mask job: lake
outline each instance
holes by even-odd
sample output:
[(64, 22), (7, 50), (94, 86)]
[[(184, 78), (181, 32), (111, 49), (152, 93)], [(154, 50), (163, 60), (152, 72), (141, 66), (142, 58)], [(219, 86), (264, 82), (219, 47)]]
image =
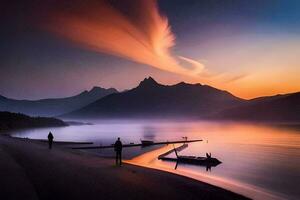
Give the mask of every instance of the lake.
[[(93, 125), (74, 126), (55, 128), (45, 128), (17, 131), (12, 133), (13, 136), (20, 137), (25, 137), (37, 139), (45, 139), (49, 131), (52, 131), (56, 140), (67, 141), (91, 141), (97, 144), (107, 145), (114, 143), (117, 137), (121, 137), (123, 143), (140, 142), (140, 139), (147, 139), (156, 141), (177, 140), (186, 135), (189, 139), (203, 139), (203, 142), (193, 143), (189, 144), (189, 147), (178, 153), (181, 155), (190, 155), (205, 156), (205, 152), (211, 152), (212, 156), (218, 158), (222, 163), (215, 167), (213, 167), (209, 170), (205, 167), (186, 165), (180, 163), (175, 171), (175, 163), (156, 160), (158, 154), (173, 147), (170, 145), (161, 149), (153, 148), (141, 148), (139, 147), (124, 149), (125, 158), (129, 160), (128, 162), (148, 167), (156, 168), (202, 180), (245, 195), (257, 199), (300, 199), (300, 130), (299, 126), (275, 125), (269, 125), (245, 123), (223, 122), (193, 121), (133, 120), (98, 120), (96, 121), (90, 121)], [(93, 151), (103, 156), (113, 156), (113, 150), (95, 150)], [(150, 150), (155, 150), (150, 152), (144, 153)]]

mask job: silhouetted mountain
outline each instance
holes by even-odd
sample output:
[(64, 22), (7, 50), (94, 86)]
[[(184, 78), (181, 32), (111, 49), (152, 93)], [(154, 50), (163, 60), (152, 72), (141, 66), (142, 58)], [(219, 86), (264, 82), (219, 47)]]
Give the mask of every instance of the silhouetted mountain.
[(153, 78), (150, 77), (145, 79), (135, 88), (121, 93), (113, 94), (107, 96), (78, 110), (62, 116), (65, 117), (85, 117), (89, 118), (102, 117), (206, 117), (230, 107), (239, 105), (244, 101), (241, 99), (236, 97), (229, 93), (206, 85), (196, 84), (189, 84), (182, 82), (175, 85), (168, 86), (157, 83)]
[(94, 87), (89, 91), (85, 91), (75, 96), (64, 98), (43, 99), (41, 100), (19, 100), (11, 99), (4, 97), (0, 95), (0, 111), (5, 111), (22, 113), (34, 116), (55, 116), (59, 115), (76, 110), (93, 102), (107, 95), (118, 92), (115, 88), (106, 89), (98, 87)]
[(294, 93), (282, 95), (278, 95), (266, 97), (261, 97), (250, 100), (246, 102), (241, 106), (224, 110), (218, 116), (218, 118), (229, 119), (241, 120), (262, 121), (285, 121), (296, 122), (294, 121), (300, 122), (300, 92), (297, 93)]
[(61, 120), (53, 118), (39, 117), (30, 117), (26, 115), (22, 114), (13, 113), (7, 112), (0, 112), (0, 132), (3, 131), (7, 131), (16, 129), (27, 128), (46, 127), (54, 127), (67, 126), (67, 124)]

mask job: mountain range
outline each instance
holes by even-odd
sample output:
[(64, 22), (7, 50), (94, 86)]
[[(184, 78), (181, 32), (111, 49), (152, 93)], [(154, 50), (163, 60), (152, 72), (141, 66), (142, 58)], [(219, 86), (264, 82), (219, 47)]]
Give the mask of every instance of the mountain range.
[(222, 119), (244, 120), (257, 121), (279, 121), (300, 122), (300, 92), (295, 93), (281, 95), (277, 95), (268, 97), (261, 97), (257, 98), (247, 101), (240, 106), (238, 106), (226, 109), (221, 112), (218, 117)]
[(150, 77), (143, 80), (136, 88), (120, 93), (111, 94), (96, 101), (78, 110), (66, 114), (61, 117), (76, 118), (120, 117), (124, 118), (129, 117), (138, 117), (185, 118), (192, 118), (228, 120), (288, 121), (300, 121), (300, 92), (296, 93), (266, 97), (261, 97), (249, 100), (242, 99), (235, 96), (226, 91), (220, 90), (207, 85), (195, 84), (190, 84), (182, 82), (174, 85), (163, 85), (156, 82), (153, 78)]
[(89, 91), (85, 91), (77, 95), (69, 97), (63, 98), (56, 98), (36, 100), (17, 100), (4, 97), (0, 95), (0, 111), (4, 111), (21, 113), (33, 116), (56, 116), (76, 110), (93, 102), (107, 95), (119, 92), (113, 88), (106, 89), (99, 87), (94, 87)]
[(230, 120), (269, 121), (279, 121), (300, 122), (300, 92), (295, 93), (263, 97), (247, 100), (239, 98), (228, 92), (206, 85), (198, 84), (190, 84), (182, 82), (174, 85), (163, 85), (157, 82), (151, 77), (149, 77), (140, 82), (138, 86), (132, 89), (120, 92), (112, 88), (106, 89), (95, 87), (90, 91), (85, 91), (78, 95), (71, 97), (59, 99), (47, 99), (35, 101), (8, 99), (0, 96), (0, 111), (5, 110), (13, 112), (19, 112), (32, 115), (49, 116), (58, 116), (62, 118), (163, 118), (186, 118)]
[(109, 95), (94, 102), (76, 111), (64, 115), (63, 117), (93, 117), (91, 118), (100, 117), (206, 117), (227, 108), (241, 104), (242, 100), (225, 91), (222, 91), (206, 85), (196, 84), (179, 83), (175, 85), (168, 86), (157, 83), (153, 78), (150, 77), (145, 79), (135, 88), (121, 93)]

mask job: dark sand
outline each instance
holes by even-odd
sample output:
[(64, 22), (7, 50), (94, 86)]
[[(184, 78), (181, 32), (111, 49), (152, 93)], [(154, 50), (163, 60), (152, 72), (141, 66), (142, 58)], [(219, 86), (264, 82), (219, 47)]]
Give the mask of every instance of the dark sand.
[(103, 199), (168, 199), (172, 200), (179, 199), (198, 199), (215, 199), (219, 200), (226, 199), (246, 199), (246, 198), (236, 194), (214, 186), (188, 178), (161, 171), (125, 164), (121, 167), (114, 166), (114, 160), (102, 158), (76, 150), (71, 150), (59, 145), (54, 144), (54, 148), (50, 151), (46, 144), (42, 142), (18, 139), (0, 135), (0, 199), (6, 200), (15, 199), (50, 199), (57, 200), (62, 199), (66, 200), (85, 199), (89, 200), (96, 199), (98, 200)]

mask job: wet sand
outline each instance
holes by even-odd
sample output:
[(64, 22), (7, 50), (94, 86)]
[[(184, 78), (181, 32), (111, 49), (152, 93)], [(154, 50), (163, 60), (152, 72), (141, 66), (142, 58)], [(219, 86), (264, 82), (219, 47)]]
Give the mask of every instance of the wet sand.
[(46, 144), (38, 141), (24, 140), (0, 135), (0, 189), (1, 187), (0, 199), (65, 199), (125, 199), (211, 199), (246, 199), (245, 197), (205, 183), (170, 173), (152, 169), (126, 164), (121, 167), (115, 167), (113, 159), (102, 158), (77, 150), (72, 150), (61, 145), (55, 144), (53, 149), (49, 150)]

